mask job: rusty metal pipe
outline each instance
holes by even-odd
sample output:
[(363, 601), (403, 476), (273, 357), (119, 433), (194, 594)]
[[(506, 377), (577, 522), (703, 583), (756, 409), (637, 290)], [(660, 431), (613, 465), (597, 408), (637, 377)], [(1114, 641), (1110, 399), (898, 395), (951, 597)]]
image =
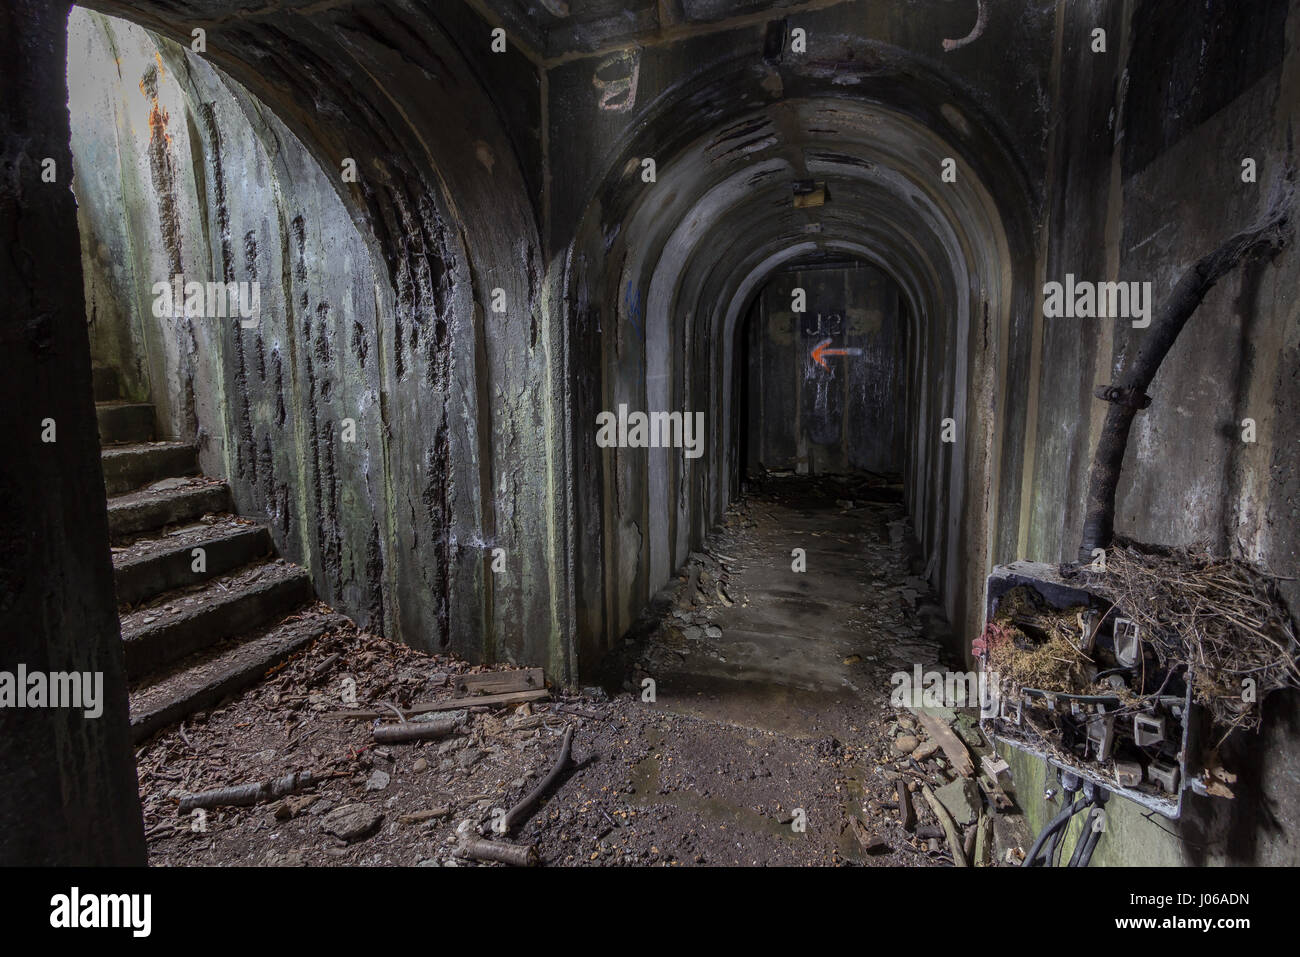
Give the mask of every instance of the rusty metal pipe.
[(1249, 257), (1262, 253), (1274, 254), (1288, 243), (1293, 229), (1292, 214), (1294, 168), (1288, 173), (1285, 189), (1271, 205), (1263, 224), (1239, 233), (1202, 258), (1181, 277), (1151, 327), (1138, 354), (1119, 385), (1099, 389), (1097, 395), (1110, 403), (1090, 470), (1082, 541), (1077, 559), (1082, 563), (1092, 563), (1094, 549), (1110, 547), (1113, 539), (1116, 492), (1131, 429), (1136, 413), (1150, 403), (1145, 393), (1175, 341), (1210, 289), (1224, 276)]

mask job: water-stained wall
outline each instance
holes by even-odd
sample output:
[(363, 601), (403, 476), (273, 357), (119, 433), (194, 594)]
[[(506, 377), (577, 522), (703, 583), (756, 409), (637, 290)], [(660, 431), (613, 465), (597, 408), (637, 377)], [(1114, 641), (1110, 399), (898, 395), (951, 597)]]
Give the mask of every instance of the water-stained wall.
[[(1055, 34), (1060, 65), (1051, 110), (1070, 121), (1056, 124), (1049, 146), (1050, 227), (1043, 232), (1041, 279), (1151, 282), (1156, 312), (1186, 270), (1230, 236), (1261, 221), (1272, 203), (1285, 194), (1296, 162), (1294, 131), (1300, 121), (1300, 4), (1294, 0), (1189, 5), (1166, 0), (1063, 5)], [(1300, 605), (1300, 449), (1294, 426), (1300, 400), (1300, 258), (1293, 243), (1276, 255), (1250, 261), (1220, 280), (1190, 319), (1148, 390), (1154, 402), (1135, 419), (1118, 488), (1116, 532), (1142, 541), (1175, 545), (1203, 544), (1256, 563), (1275, 574), (1294, 614)], [(1106, 408), (1092, 390), (1116, 380), (1150, 333), (1126, 319), (1045, 318), (1039, 300), (1033, 314), (1024, 441), (1017, 441), (1023, 509), (1004, 513), (998, 554), (1050, 562), (1075, 560), (1080, 542), (1088, 468)], [(1259, 734), (1234, 734), (1222, 757), (1240, 776), (1236, 800), (1189, 797), (1183, 820), (1156, 826), (1125, 801), (1112, 802), (1109, 832), (1094, 863), (1297, 863), (1293, 834), (1300, 821), (1300, 721), (1295, 694), (1278, 694), (1266, 702)], [(1032, 821), (1041, 825), (1055, 812), (1041, 795), (1042, 766), (1026, 760), (1017, 766)], [(1094, 52), (1094, 30), (1106, 29), (1106, 51)]]
[[(895, 283), (882, 271), (863, 263), (800, 268), (778, 272), (764, 287), (746, 323), (743, 379), (747, 381), (747, 402), (743, 409), (747, 467), (810, 473), (868, 471), (885, 474), (901, 472), (904, 424), (901, 372), (903, 351), (902, 297)], [(802, 313), (792, 312), (798, 290), (802, 290)]]
[[(561, 530), (550, 508), (562, 491), (547, 466), (559, 428), (546, 428), (553, 342), (536, 306), (539, 287), (537, 136), (526, 125), (539, 109), (537, 73), (517, 54), (459, 61), (441, 22), (407, 40), (445, 46), (388, 63), (392, 48), (372, 39), (402, 24), (366, 20), (370, 33), (342, 30), (321, 41), (348, 37), (351, 62), (379, 58), (355, 77), (387, 76), (389, 110), (403, 70), (420, 75), (411, 93), (459, 121), (441, 132), (435, 148), (455, 156), (429, 176), (418, 171), (429, 155), (417, 134), (404, 139), (358, 87), (268, 87), (274, 107), (209, 63), (232, 46), (210, 27), (207, 57), (125, 21), (75, 10), (68, 69), (88, 313), (97, 362), (124, 370), (131, 396), (156, 402), (159, 435), (197, 442), (204, 472), (230, 479), (239, 512), (267, 521), (282, 552), (310, 569), (319, 594), (366, 626), (424, 649), (454, 650), (472, 658), (545, 664), (560, 682), (571, 678), (567, 638), (557, 608), (565, 587), (552, 553)], [(155, 283), (183, 280), (257, 284), (259, 308), (254, 321), (155, 312)], [(300, 50), (275, 61), (318, 70), (324, 62)], [(460, 12), (446, 12), (449, 30), (477, 28)], [(317, 115), (296, 113), (299, 94), (314, 97)], [(345, 110), (325, 105), (333, 94), (354, 97)], [(495, 83), (479, 86), (472, 75), (496, 69)], [(447, 67), (436, 82), (428, 78), (436, 61)], [(266, 43), (264, 30), (244, 42)]]

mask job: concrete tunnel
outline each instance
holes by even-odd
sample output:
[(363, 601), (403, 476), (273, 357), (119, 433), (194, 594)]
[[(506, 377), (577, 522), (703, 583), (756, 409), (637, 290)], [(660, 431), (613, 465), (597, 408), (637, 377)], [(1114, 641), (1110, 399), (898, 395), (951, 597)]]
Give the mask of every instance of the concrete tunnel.
[[(911, 663), (972, 674), (1012, 563), (1032, 562), (1044, 595), (1086, 594), (1071, 564), (1094, 532), (1094, 452), (1107, 444), (1110, 407), (1093, 390), (1126, 377), (1152, 340), (1137, 322), (1047, 316), (1044, 284), (1071, 276), (1150, 283), (1156, 317), (1215, 246), (1271, 216), (1289, 229), (1300, 13), (1294, 0), (1190, 11), (1162, 0), (1043, 4), (676, 0), (560, 4), (514, 0), (236, 5), (210, 0), (96, 0), (79, 6), (20, 2), (4, 15), (9, 81), (35, 107), (9, 110), (10, 146), (12, 234), (30, 253), (5, 268), (31, 306), (13, 328), (20, 400), (6, 404), (36, 463), (13, 473), (7, 614), (28, 625), (0, 663), (103, 673), (102, 719), (5, 710), (3, 822), (28, 820), (15, 794), (46, 793), (65, 813), (0, 840), (0, 860), (24, 863), (176, 862), (154, 839), (156, 800), (142, 774), (165, 737), (297, 673), (341, 626), (412, 649), (455, 677), (541, 667), (552, 694), (633, 709), (644, 678), (659, 678), (665, 713), (805, 741), (867, 737), (862, 749), (924, 734), (906, 712), (872, 712)], [(1266, 576), (1270, 613), (1294, 648), (1296, 452), (1286, 426), (1298, 392), (1294, 249), (1271, 233), (1267, 250), (1254, 238), (1197, 289), (1119, 452), (1124, 464), (1110, 491), (1117, 540), (1208, 548)], [(1199, 769), (1211, 792), (1147, 794), (1174, 822), (1152, 822), (1139, 802), (1113, 801), (1099, 863), (1294, 863), (1294, 690), (1261, 703), (1258, 735), (1238, 734)], [(1011, 856), (1054, 819), (1061, 766), (1033, 749), (996, 747), (989, 727), (980, 742), (1008, 764), (978, 804)], [(704, 416), (701, 453), (599, 444), (597, 421), (619, 409)], [(256, 321), (155, 308), (171, 278), (257, 287)], [(252, 635), (269, 650), (241, 680), (196, 677), (208, 644)], [(162, 568), (164, 532), (222, 564), (199, 583)], [(256, 597), (202, 611), (210, 578)], [(159, 608), (187, 593), (198, 605), (170, 632)], [(1219, 759), (1242, 785), (1228, 803), (1213, 797)], [(992, 812), (1000, 782), (1017, 804), (1015, 827)], [(811, 550), (812, 575), (786, 578), (792, 548)], [(171, 687), (187, 683), (207, 696), (183, 703)], [(884, 836), (848, 857), (877, 860)], [(956, 862), (930, 838), (927, 862)], [(31, 428), (55, 420), (58, 444)]]

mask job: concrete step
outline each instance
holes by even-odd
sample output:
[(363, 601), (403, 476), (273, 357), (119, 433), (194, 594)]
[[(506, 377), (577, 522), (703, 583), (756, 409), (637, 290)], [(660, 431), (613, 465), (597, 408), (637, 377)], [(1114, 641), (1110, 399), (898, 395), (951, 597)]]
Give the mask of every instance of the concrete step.
[(120, 618), (127, 678), (133, 682), (156, 672), (189, 655), (280, 618), (313, 597), (312, 581), (304, 569), (279, 558), (265, 563), (247, 566), (192, 588), (165, 593)]
[(196, 476), (179, 486), (156, 489), (144, 489), (108, 499), (108, 515), (110, 538), (114, 544), (120, 544), (132, 537), (169, 525), (194, 520), (208, 513), (226, 513), (231, 507), (229, 489), (225, 482)]
[(123, 401), (96, 402), (96, 411), (101, 445), (148, 442), (154, 438), (154, 406), (149, 403), (135, 403)]
[(116, 368), (101, 366), (92, 366), (93, 395), (96, 402), (117, 400), (121, 396), (120, 381)]
[[(272, 542), (267, 528), (229, 515), (214, 524), (198, 524), (177, 528), (156, 537), (139, 539), (126, 547), (114, 549), (113, 559), (118, 603), (124, 605), (134, 605), (170, 590), (195, 584), (272, 555)], [(205, 572), (194, 572), (195, 548), (204, 549)]]
[(104, 448), (101, 453), (106, 491), (109, 496), (120, 494), (149, 485), (163, 479), (187, 476), (197, 472), (197, 456), (193, 446), (185, 443), (169, 442), (146, 442)]
[(198, 711), (215, 706), (225, 698), (259, 681), (270, 671), (325, 632), (348, 624), (349, 619), (320, 604), (301, 608), (285, 619), (187, 657), (131, 692), (130, 701), (132, 736), (136, 743)]

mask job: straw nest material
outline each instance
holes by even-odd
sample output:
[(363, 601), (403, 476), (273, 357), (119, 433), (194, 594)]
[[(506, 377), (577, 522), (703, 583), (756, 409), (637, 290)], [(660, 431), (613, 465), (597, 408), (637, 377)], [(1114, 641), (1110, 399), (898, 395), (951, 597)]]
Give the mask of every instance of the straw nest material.
[(1142, 635), (1167, 669), (1185, 665), (1192, 676), (1194, 700), (1208, 709), (1216, 724), (1226, 733), (1239, 728), (1256, 728), (1259, 723), (1259, 704), (1269, 692), (1284, 688), (1300, 688), (1300, 672), (1295, 624), (1277, 586), (1277, 579), (1241, 560), (1213, 556), (1206, 547), (1164, 548), (1119, 540), (1106, 552), (1105, 571), (1083, 568), (1087, 590), (1114, 603), (1110, 616), (1127, 617), (1140, 625)]

